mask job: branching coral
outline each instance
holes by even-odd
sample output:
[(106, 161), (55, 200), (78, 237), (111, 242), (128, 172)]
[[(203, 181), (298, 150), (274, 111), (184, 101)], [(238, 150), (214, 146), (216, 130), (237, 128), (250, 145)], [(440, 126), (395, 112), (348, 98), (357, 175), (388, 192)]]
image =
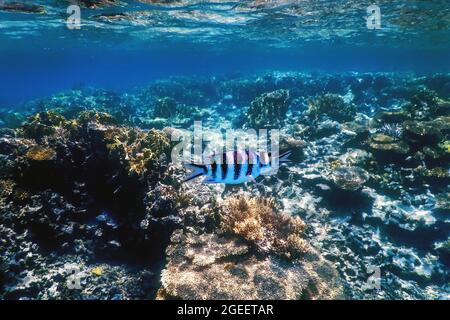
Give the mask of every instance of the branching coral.
[(54, 146), (56, 141), (66, 144), (71, 138), (79, 141), (92, 140), (88, 143), (98, 143), (105, 146), (109, 157), (118, 161), (131, 175), (135, 174), (142, 176), (149, 169), (153, 162), (159, 160), (162, 155), (168, 153), (170, 146), (170, 140), (167, 134), (162, 131), (154, 129), (147, 131), (134, 128), (117, 126), (116, 118), (107, 113), (92, 110), (81, 112), (74, 120), (68, 120), (60, 114), (54, 111), (41, 112), (31, 117), (19, 131), (22, 136), (36, 140), (39, 144), (29, 148), (25, 156), (29, 160), (50, 160), (56, 157), (56, 151), (48, 146)]
[(345, 121), (350, 121), (355, 117), (356, 113), (356, 109), (355, 105), (346, 103), (343, 98), (338, 95), (332, 94), (326, 94), (316, 98), (315, 100), (310, 101), (308, 108), (308, 113), (310, 117), (314, 120), (318, 120), (324, 115), (325, 115), (332, 119), (340, 122)]
[(108, 142), (107, 147), (110, 157), (118, 160), (127, 167), (130, 175), (132, 174), (143, 175), (149, 168), (150, 163), (157, 160), (161, 157), (160, 156), (167, 153), (170, 148), (170, 141), (168, 136), (162, 131), (152, 129), (147, 132), (135, 129), (123, 128), (115, 128), (107, 131), (105, 134), (106, 141)]
[(397, 140), (401, 139), (403, 132), (403, 128), (400, 124), (396, 123), (389, 123), (385, 124), (379, 128), (379, 132), (388, 136), (396, 139)]
[(39, 139), (43, 138), (45, 136), (55, 133), (55, 128), (63, 126), (67, 123), (67, 119), (60, 114), (54, 111), (50, 110), (50, 111), (41, 112), (31, 116), (23, 126), (21, 130), (24, 136), (28, 138)]
[(15, 184), (13, 180), (7, 179), (3, 179), (1, 180), (0, 181), (0, 205), (3, 206), (6, 204), (6, 201), (8, 197), (10, 197), (14, 190), (15, 186)]
[(168, 151), (170, 147), (170, 142), (169, 138), (165, 132), (159, 130), (153, 129), (152, 129), (147, 132), (145, 140), (143, 147), (152, 151), (153, 156), (156, 157), (159, 155)]
[(256, 244), (258, 250), (265, 252), (273, 252), (290, 258), (308, 251), (308, 243), (301, 236), (306, 227), (305, 223), (298, 217), (293, 217), (287, 214), (276, 212), (274, 200), (255, 198), (251, 198), (241, 195), (229, 199), (225, 202), (223, 210), (220, 215), (220, 227), (223, 231), (232, 233), (238, 235), (247, 240)]
[(93, 110), (89, 110), (91, 111), (85, 111), (80, 113), (77, 119), (77, 122), (82, 125), (86, 125), (91, 122), (100, 123), (98, 124), (106, 125), (110, 125), (117, 124), (117, 122), (114, 117), (107, 113)]
[(247, 122), (251, 127), (257, 128), (266, 126), (277, 125), (286, 117), (289, 105), (290, 95), (288, 90), (281, 89), (272, 92), (263, 94), (254, 100), (251, 104), (246, 114)]

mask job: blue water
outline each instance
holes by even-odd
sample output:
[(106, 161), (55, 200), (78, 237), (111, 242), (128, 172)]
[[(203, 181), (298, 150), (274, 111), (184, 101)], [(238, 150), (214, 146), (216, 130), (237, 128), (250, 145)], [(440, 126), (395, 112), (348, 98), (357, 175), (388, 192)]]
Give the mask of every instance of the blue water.
[[(82, 84), (122, 91), (173, 75), (214, 75), (232, 73), (251, 73), (274, 70), (337, 72), (348, 71), (375, 71), (429, 73), (450, 71), (449, 24), (445, 16), (449, 6), (443, 1), (380, 1), (382, 12), (382, 29), (368, 30), (365, 21), (366, 1), (221, 1), (217, 2), (182, 1), (173, 5), (154, 5), (131, 1), (122, 2), (123, 6), (107, 6), (94, 9), (81, 6), (81, 26), (79, 30), (69, 30), (66, 26), (66, 3), (62, 1), (25, 1), (24, 3), (43, 4), (46, 14), (35, 14), (0, 11), (0, 96), (0, 107), (17, 106), (33, 98), (44, 96)], [(114, 13), (148, 12), (137, 21), (98, 21), (96, 15)], [(405, 23), (397, 23), (406, 14)]]
[(422, 73), (444, 72), (450, 70), (448, 52), (444, 50), (387, 48), (362, 48), (323, 46), (298, 48), (292, 51), (288, 49), (252, 48), (231, 47), (219, 52), (208, 46), (201, 46), (183, 49), (175, 46), (165, 50), (149, 46), (138, 50), (118, 50), (95, 47), (91, 48), (82, 47), (69, 50), (58, 48), (46, 50), (24, 51), (14, 52), (14, 47), (2, 51), (0, 70), (2, 76), (0, 80), (0, 106), (21, 104), (30, 99), (55, 93), (81, 84), (123, 91), (146, 84), (153, 80), (176, 75), (208, 75), (234, 73), (252, 73), (270, 70), (288, 71), (293, 70), (330, 72), (355, 71), (415, 72)]

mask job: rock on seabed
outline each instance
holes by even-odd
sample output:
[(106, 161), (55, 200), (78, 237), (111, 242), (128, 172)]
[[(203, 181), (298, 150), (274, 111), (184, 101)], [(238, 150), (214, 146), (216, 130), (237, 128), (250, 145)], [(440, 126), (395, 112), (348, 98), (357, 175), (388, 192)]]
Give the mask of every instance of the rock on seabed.
[(167, 249), (168, 263), (162, 273), (160, 298), (197, 299), (232, 299), (243, 300), (254, 299), (258, 300), (291, 299), (331, 299), (342, 298), (342, 288), (338, 280), (337, 273), (331, 265), (315, 253), (311, 252), (301, 260), (287, 261), (275, 256), (259, 257), (251, 253), (249, 246), (240, 242), (237, 238), (206, 234), (201, 235), (185, 234), (177, 230), (172, 238), (174, 242)]
[[(94, 88), (78, 88), (28, 102), (19, 108), (0, 108), (0, 299), (151, 299), (155, 298), (220, 299), (449, 299), (449, 188), (450, 156), (449, 101), (450, 75), (444, 74), (417, 78), (409, 74), (356, 73), (316, 74), (272, 72), (266, 75), (199, 78), (179, 77), (159, 81), (123, 94)], [(281, 128), (282, 148), (293, 149), (292, 161), (278, 170), (277, 174), (258, 178), (259, 184), (232, 186), (202, 184), (199, 178), (183, 184), (187, 171), (171, 161), (171, 134), (193, 129), (193, 120), (202, 117), (204, 129), (217, 129), (217, 124), (236, 129), (255, 123)], [(381, 276), (378, 290), (367, 285), (373, 268), (380, 268)], [(107, 5), (113, 1), (94, 2)]]

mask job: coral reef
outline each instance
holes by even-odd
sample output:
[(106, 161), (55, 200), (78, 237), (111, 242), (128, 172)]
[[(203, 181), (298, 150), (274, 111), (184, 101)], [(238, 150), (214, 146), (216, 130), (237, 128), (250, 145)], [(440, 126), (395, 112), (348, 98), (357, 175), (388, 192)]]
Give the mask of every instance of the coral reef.
[(377, 156), (379, 160), (384, 158), (388, 161), (392, 161), (397, 155), (404, 156), (402, 159), (409, 153), (410, 149), (408, 145), (403, 141), (399, 141), (392, 137), (384, 134), (377, 134), (372, 136), (371, 136), (369, 142), (368, 140), (368, 145), (371, 151)]
[[(273, 201), (241, 194), (219, 203), (209, 201), (213, 210), (207, 210), (207, 215), (210, 219), (212, 227), (206, 229), (197, 223), (185, 229), (178, 229), (172, 233), (171, 242), (166, 251), (168, 261), (161, 275), (162, 286), (158, 293), (158, 299), (171, 299), (175, 298), (190, 299), (331, 299), (343, 297), (342, 286), (336, 271), (302, 236), (306, 226), (300, 218), (277, 212)], [(181, 212), (190, 212), (186, 205), (184, 209), (177, 208)], [(177, 225), (186, 226), (186, 215), (184, 221)], [(173, 212), (174, 208), (172, 204), (168, 209)], [(158, 199), (162, 196), (156, 195)]]
[[(450, 144), (448, 75), (418, 77), (396, 74), (353, 73), (333, 75), (275, 72), (268, 75), (177, 78), (161, 81), (122, 94), (90, 88), (78, 88), (25, 103), (21, 108), (2, 108), (0, 115), (0, 299), (167, 299), (171, 298), (272, 299), (444, 299), (448, 297), (449, 241)], [(182, 182), (187, 171), (170, 160), (172, 145), (170, 134), (181, 128), (191, 130), (196, 117), (202, 117), (204, 128), (241, 128), (240, 121), (248, 127), (274, 127), (280, 129), (280, 150), (292, 150), (291, 161), (275, 175), (263, 176), (258, 184), (229, 186)], [(374, 268), (379, 268), (382, 275), (378, 288), (373, 288), (368, 281)]]
[(380, 128), (379, 129), (380, 133), (384, 134), (384, 135), (392, 138), (396, 140), (397, 140), (401, 139), (404, 131), (402, 126), (396, 123), (386, 123)]
[(311, 119), (316, 120), (321, 119), (322, 116), (326, 116), (333, 120), (341, 122), (345, 121), (349, 121), (353, 119), (356, 114), (356, 108), (353, 104), (345, 103), (344, 99), (338, 95), (332, 94), (327, 94), (318, 97), (311, 101), (308, 106), (308, 114)]
[[(86, 274), (84, 264), (95, 256), (121, 260), (145, 259), (155, 249), (148, 249), (155, 236), (146, 235), (150, 230), (131, 227), (140, 224), (144, 211), (144, 186), (157, 182), (153, 180), (164, 175), (167, 159), (162, 156), (169, 146), (169, 140), (165, 134), (154, 129), (147, 132), (131, 128), (115, 126), (111, 116), (103, 113), (93, 112), (82, 112), (77, 118), (68, 120), (53, 111), (36, 114), (18, 130), (14, 138), (2, 138), (2, 157), (6, 157), (5, 171), (2, 176), (10, 178), (2, 180), (1, 203), (5, 205), (0, 209), (1, 236), (4, 246), (1, 250), (12, 254), (8, 259), (6, 283), (18, 280), (9, 276), (16, 273), (27, 285), (25, 290), (20, 283), (13, 291), (2, 291), (3, 298), (83, 298), (137, 298), (156, 293), (157, 279), (145, 286), (150, 288), (138, 293), (139, 289), (133, 287), (132, 281), (140, 282), (142, 277), (131, 276), (129, 285), (121, 281), (131, 272), (128, 267), (116, 268), (107, 266), (104, 273), (98, 269)], [(68, 279), (70, 274), (61, 274), (57, 269), (69, 262), (71, 253), (82, 256), (83, 262), (76, 262), (77, 273), (83, 284), (83, 290), (69, 290), (65, 281), (55, 282), (52, 288), (46, 287), (57, 279)], [(29, 256), (38, 258), (19, 262), (14, 267), (14, 250), (21, 242), (29, 244)], [(115, 281), (122, 283), (114, 293), (109, 285)], [(62, 255), (43, 256), (48, 250)], [(40, 262), (46, 269), (41, 272), (36, 264)], [(17, 248), (17, 253), (27, 255), (25, 251)], [(143, 270), (143, 274), (153, 274)], [(21, 221), (18, 225), (15, 217)], [(30, 231), (23, 233), (24, 228)], [(92, 276), (99, 279), (94, 281)]]
[(437, 97), (435, 92), (428, 90), (423, 90), (418, 93), (411, 98), (409, 102), (404, 107), (405, 110), (408, 116), (409, 117), (416, 120), (427, 120), (431, 117), (436, 115), (438, 110)]
[(332, 178), (337, 187), (341, 189), (351, 191), (355, 191), (361, 188), (366, 183), (369, 178), (368, 172), (358, 167), (348, 167), (339, 167), (334, 170), (332, 174)]
[(252, 128), (258, 128), (278, 125), (286, 116), (289, 105), (290, 94), (288, 90), (281, 89), (268, 93), (264, 93), (253, 101), (251, 103), (246, 115), (248, 125)]
[(159, 298), (204, 299), (237, 299), (241, 300), (254, 299), (331, 299), (342, 298), (342, 293), (340, 285), (337, 281), (336, 272), (328, 263), (313, 253), (309, 253), (308, 257), (298, 262), (285, 262), (276, 257), (258, 258), (249, 252), (249, 247), (232, 238), (223, 237), (213, 234), (196, 235), (177, 230), (172, 236), (172, 243), (167, 250), (169, 261), (162, 273), (162, 287), (159, 293)]
[(40, 112), (35, 115), (30, 117), (20, 129), (24, 137), (31, 138), (35, 139), (39, 141), (46, 136), (52, 135), (56, 133), (58, 128), (64, 127), (67, 123), (66, 118), (57, 112), (50, 110), (51, 111)]
[(284, 255), (288, 257), (295, 256), (307, 252), (309, 245), (301, 236), (306, 226), (304, 222), (298, 217), (293, 217), (289, 215), (276, 212), (275, 204), (272, 200), (248, 198), (242, 195), (226, 200), (220, 216), (222, 230), (239, 236), (256, 244), (258, 250), (265, 252), (272, 252)]
[[(172, 97), (166, 97), (156, 100), (154, 108), (153, 117), (155, 117), (151, 120), (140, 119), (143, 124), (152, 127), (156, 127), (169, 126), (170, 124), (185, 125), (191, 124), (197, 118), (201, 118), (201, 114), (199, 108), (194, 106), (189, 106), (184, 104), (180, 104), (176, 102)], [(158, 121), (162, 123), (162, 125), (158, 125)]]
[(56, 152), (53, 149), (44, 147), (37, 145), (28, 149), (27, 153), (25, 155), (26, 158), (30, 160), (39, 161), (49, 161), (54, 160), (56, 156)]
[(170, 141), (168, 136), (163, 132), (155, 129), (145, 132), (133, 129), (113, 128), (96, 127), (92, 129), (102, 131), (108, 152), (110, 158), (120, 162), (122, 167), (126, 169), (130, 174), (142, 176), (153, 167), (156, 166), (156, 162), (160, 160), (162, 156), (167, 156), (170, 146)]

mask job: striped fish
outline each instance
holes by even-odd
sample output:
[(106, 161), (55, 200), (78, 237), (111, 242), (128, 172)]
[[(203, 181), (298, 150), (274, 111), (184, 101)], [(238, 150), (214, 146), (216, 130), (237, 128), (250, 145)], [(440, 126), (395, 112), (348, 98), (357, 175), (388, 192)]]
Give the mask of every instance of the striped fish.
[[(255, 182), (255, 179), (262, 174), (271, 170), (272, 160), (270, 153), (263, 153), (259, 154), (251, 151), (232, 151), (218, 155), (213, 156), (209, 164), (205, 165), (189, 164), (185, 164), (185, 166), (193, 171), (184, 181), (189, 181), (200, 176), (206, 176), (203, 182), (204, 183), (242, 184), (249, 181)], [(291, 153), (292, 152), (288, 151), (279, 155), (278, 158), (280, 163), (289, 162), (288, 158)]]

